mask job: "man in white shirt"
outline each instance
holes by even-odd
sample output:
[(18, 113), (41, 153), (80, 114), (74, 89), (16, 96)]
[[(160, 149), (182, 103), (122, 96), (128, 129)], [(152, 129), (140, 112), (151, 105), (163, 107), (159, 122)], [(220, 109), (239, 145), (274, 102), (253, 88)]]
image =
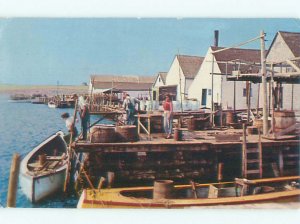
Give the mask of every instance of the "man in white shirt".
[(72, 140), (73, 140), (77, 137), (78, 133), (77, 129), (75, 125), (73, 116), (70, 116), (69, 113), (63, 113), (61, 116), (65, 121), (67, 129), (68, 129), (69, 134), (65, 135), (65, 139), (68, 144), (70, 142), (71, 132), (72, 134)]

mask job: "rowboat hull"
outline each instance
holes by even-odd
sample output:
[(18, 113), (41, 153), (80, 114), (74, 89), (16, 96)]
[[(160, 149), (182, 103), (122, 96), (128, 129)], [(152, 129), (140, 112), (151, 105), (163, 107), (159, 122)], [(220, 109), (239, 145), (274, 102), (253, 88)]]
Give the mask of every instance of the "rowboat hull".
[[(51, 136), (34, 149), (22, 160), (20, 170), (20, 182), (21, 188), (23, 192), (30, 201), (34, 203), (39, 202), (55, 193), (63, 190), (67, 176), (68, 170), (68, 161), (67, 146), (63, 138), (63, 132), (57, 132), (56, 134)], [(61, 160), (56, 168), (40, 172), (30, 170), (29, 165), (37, 158), (40, 153), (46, 153), (51, 156), (52, 149), (60, 150), (60, 153), (65, 153), (66, 155), (63, 160)]]
[[(259, 194), (242, 196), (236, 197), (234, 188), (227, 190), (226, 194), (231, 195), (218, 198), (208, 198), (203, 197), (199, 198), (161, 199), (157, 199), (128, 196), (128, 193), (135, 193), (139, 194), (144, 191), (152, 192), (154, 187), (136, 187), (134, 188), (123, 188), (94, 190), (88, 189), (84, 190), (77, 205), (78, 208), (186, 208), (221, 205), (234, 205), (258, 203), (279, 202), (285, 201), (292, 202), (300, 202), (300, 189), (268, 193)], [(175, 186), (175, 189), (180, 190), (185, 190), (192, 187), (189, 185), (182, 185), (180, 186)], [(207, 187), (207, 184), (199, 184), (196, 188)], [(203, 195), (206, 193), (198, 190), (198, 194)]]
[(49, 102), (48, 105), (49, 108), (57, 108), (57, 105), (53, 102)]
[(64, 169), (59, 172), (53, 174), (36, 177), (21, 174), (20, 179), (20, 184), (22, 187), (23, 192), (30, 201), (34, 203), (39, 202), (57, 192), (62, 192), (64, 188), (64, 184), (67, 174), (67, 169)]

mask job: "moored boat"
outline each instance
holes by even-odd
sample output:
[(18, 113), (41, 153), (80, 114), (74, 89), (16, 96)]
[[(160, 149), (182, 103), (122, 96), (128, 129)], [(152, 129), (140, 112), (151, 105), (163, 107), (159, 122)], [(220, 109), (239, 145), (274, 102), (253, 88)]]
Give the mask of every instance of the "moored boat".
[(49, 102), (48, 103), (48, 107), (51, 108), (57, 108), (57, 104), (56, 106), (55, 102), (51, 101)]
[(69, 157), (67, 149), (67, 145), (63, 137), (64, 137), (63, 132), (60, 131), (55, 134), (51, 136), (41, 143), (25, 156), (21, 163), (20, 170), (20, 184), (23, 192), (32, 203), (38, 202), (56, 192), (63, 190), (67, 176), (68, 169), (69, 163)]
[[(292, 176), (290, 177), (282, 177), (250, 180), (242, 179), (238, 179), (234, 182), (213, 183), (207, 184), (178, 185), (174, 187), (171, 197), (159, 198), (155, 198), (154, 195), (155, 190), (154, 187), (140, 187), (126, 188), (104, 189), (97, 190), (93, 189), (84, 189), (77, 206), (79, 208), (185, 208), (201, 206), (226, 205), (238, 204), (261, 203), (270, 202), (293, 201), (300, 202), (300, 193), (299, 184), (300, 176)], [(159, 189), (160, 193), (165, 191), (165, 189)]]

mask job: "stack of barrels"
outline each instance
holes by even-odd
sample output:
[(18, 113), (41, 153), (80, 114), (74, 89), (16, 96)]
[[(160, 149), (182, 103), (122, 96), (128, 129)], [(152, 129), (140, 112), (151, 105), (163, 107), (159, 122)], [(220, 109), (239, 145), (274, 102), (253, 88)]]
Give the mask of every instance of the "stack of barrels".
[(95, 125), (95, 126), (91, 128), (90, 137), (91, 144), (92, 143), (102, 143), (123, 142), (131, 142), (138, 141), (138, 137), (137, 130), (135, 125), (128, 125), (115, 127), (114, 125)]

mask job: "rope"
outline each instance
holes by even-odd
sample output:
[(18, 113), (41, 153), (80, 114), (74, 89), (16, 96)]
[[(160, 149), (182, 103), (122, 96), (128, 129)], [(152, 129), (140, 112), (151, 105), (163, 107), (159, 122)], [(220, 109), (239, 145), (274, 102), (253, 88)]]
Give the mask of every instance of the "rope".
[(239, 47), (255, 41), (265, 36), (264, 34), (263, 36), (259, 36), (244, 42), (240, 43), (236, 45), (234, 45), (230, 47), (225, 48), (210, 52), (213, 54), (228, 50), (229, 49), (233, 48), (237, 48)]

